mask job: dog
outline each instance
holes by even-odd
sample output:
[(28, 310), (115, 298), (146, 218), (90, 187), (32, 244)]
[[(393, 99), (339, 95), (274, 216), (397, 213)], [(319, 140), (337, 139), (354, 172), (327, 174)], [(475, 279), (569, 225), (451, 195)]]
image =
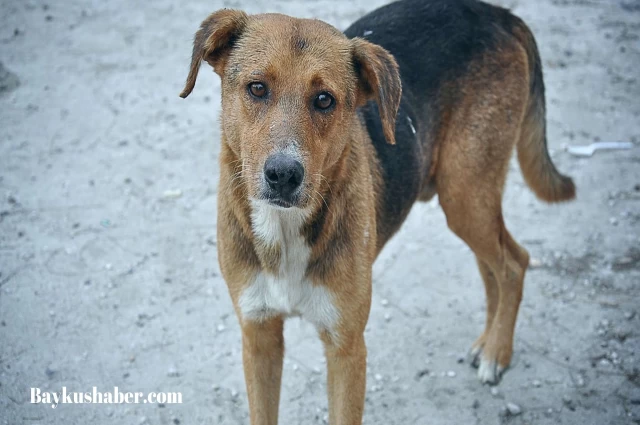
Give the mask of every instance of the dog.
[(365, 394), (366, 348), (363, 334), (370, 312), (373, 262), (407, 216), (415, 201), (427, 201), (437, 194), (449, 228), (473, 250), (484, 283), (487, 309), (485, 330), (472, 345), (471, 354), (481, 382), (496, 384), (511, 361), (514, 329), (530, 257), (505, 228), (501, 205), (508, 164), (515, 146), (525, 182), (541, 200), (553, 203), (575, 198), (575, 183), (556, 169), (547, 151), (544, 87), (541, 63), (534, 37), (524, 22), (507, 10), (474, 0), (402, 0), (377, 9), (354, 23), (343, 33), (320, 20), (298, 19), (278, 14), (249, 15), (237, 10), (219, 10), (204, 20), (196, 33), (190, 69), (181, 98), (192, 93), (202, 60), (208, 63), (221, 78), (221, 141), (217, 231), (219, 263), (242, 329), (243, 363), (252, 425), (277, 423), (284, 346), (283, 323), (287, 317), (299, 316), (315, 325), (326, 350), (329, 424), (361, 424)]

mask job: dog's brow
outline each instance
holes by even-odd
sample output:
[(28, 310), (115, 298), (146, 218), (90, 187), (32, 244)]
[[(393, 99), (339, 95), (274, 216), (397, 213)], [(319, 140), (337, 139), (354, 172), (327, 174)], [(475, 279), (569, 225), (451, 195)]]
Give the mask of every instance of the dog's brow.
[(251, 75), (254, 76), (263, 76), (266, 74), (263, 71), (259, 70), (255, 70), (251, 72)]

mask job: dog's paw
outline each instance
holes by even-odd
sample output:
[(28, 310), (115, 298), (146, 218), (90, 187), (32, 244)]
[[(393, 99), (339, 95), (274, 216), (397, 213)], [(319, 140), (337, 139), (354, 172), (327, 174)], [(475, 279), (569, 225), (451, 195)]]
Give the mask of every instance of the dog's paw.
[(474, 343), (469, 353), (469, 361), (471, 366), (478, 369), (477, 374), (480, 381), (485, 384), (495, 385), (499, 383), (503, 374), (510, 364), (512, 353), (512, 349), (510, 345), (499, 345), (491, 335), (482, 334)]
[(489, 359), (479, 354), (478, 379), (484, 384), (495, 385), (499, 383), (502, 376), (507, 367), (502, 366), (497, 362), (495, 360)]

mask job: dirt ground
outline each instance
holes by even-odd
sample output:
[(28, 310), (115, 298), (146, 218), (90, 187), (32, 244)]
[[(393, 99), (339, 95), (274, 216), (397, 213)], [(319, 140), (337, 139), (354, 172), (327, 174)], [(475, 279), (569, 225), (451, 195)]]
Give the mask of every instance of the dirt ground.
[[(194, 94), (186, 101), (177, 97), (187, 72), (193, 33), (205, 15), (221, 7), (242, 8), (250, 12), (272, 11), (323, 19), (341, 28), (385, 1), (194, 1), (2, 0), (0, 7), (0, 424), (247, 424), (248, 412), (241, 363), (239, 328), (217, 262), (215, 239), (219, 96), (219, 78), (203, 70)], [(373, 309), (366, 334), (369, 354), (365, 424), (640, 424), (640, 1), (634, 0), (504, 0), (535, 32), (543, 59), (547, 89), (550, 150), (558, 168), (576, 178), (579, 199), (571, 204), (548, 206), (533, 198), (514, 161), (504, 201), (507, 226), (533, 257), (518, 323), (513, 366), (498, 387), (481, 386), (464, 355), (484, 324), (484, 293), (472, 254), (448, 229), (437, 202), (415, 206), (406, 224), (375, 263)], [(292, 319), (286, 328), (287, 348), (281, 406), (281, 424), (324, 424), (328, 416), (322, 348), (311, 325)], [(183, 392), (183, 405), (61, 405), (57, 409), (29, 403), (31, 386), (54, 392), (65, 386), (72, 391), (106, 390)], [(600, 152), (586, 159), (572, 156), (563, 148), (597, 141), (628, 141), (635, 146), (631, 150)]]

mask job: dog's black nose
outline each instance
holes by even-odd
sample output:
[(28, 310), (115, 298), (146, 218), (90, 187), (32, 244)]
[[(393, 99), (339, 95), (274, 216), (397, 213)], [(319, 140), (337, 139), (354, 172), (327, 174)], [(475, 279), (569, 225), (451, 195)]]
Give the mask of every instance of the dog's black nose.
[(304, 169), (301, 163), (291, 156), (281, 153), (277, 153), (272, 155), (266, 160), (264, 168), (264, 173), (266, 181), (271, 189), (275, 191), (285, 199), (290, 197), (301, 184), (304, 176)]

